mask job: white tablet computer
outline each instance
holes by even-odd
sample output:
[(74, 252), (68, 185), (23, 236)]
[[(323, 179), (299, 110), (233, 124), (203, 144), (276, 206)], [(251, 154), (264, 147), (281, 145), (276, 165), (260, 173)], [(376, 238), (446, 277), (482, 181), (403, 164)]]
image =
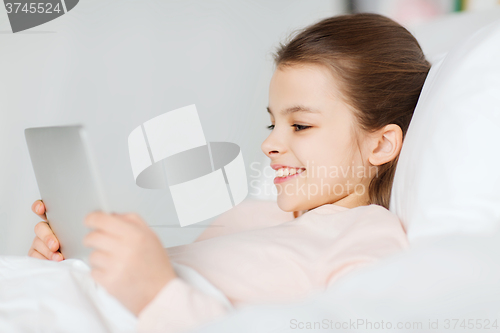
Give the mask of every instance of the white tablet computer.
[(65, 126), (25, 128), (25, 136), (39, 191), (46, 208), (46, 215), (49, 224), (60, 243), (60, 250), (65, 259), (80, 259), (89, 264), (88, 257), (94, 249), (83, 246), (83, 239), (90, 229), (84, 225), (85, 216), (92, 211), (98, 210), (109, 212), (106, 206), (101, 186), (84, 127), (80, 125)]

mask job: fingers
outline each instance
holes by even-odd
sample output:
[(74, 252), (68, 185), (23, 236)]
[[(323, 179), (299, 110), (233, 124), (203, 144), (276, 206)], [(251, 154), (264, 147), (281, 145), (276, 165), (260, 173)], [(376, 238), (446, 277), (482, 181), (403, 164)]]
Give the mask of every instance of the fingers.
[(46, 260), (48, 259), (43, 255), (37, 251), (35, 249), (31, 248), (28, 254), (28, 256), (39, 259)]
[(40, 238), (36, 237), (33, 241), (33, 244), (30, 249), (28, 253), (28, 256), (35, 258), (46, 260), (48, 260), (59, 261), (64, 260), (63, 255), (58, 251), (54, 252), (50, 251), (48, 247), (44, 244)]
[(44, 256), (46, 260), (47, 258), (49, 261), (52, 257), (53, 251), (49, 250), (49, 249), (46, 244), (44, 244), (42, 240), (40, 238), (36, 237), (35, 238), (33, 242), (32, 246), (32, 250), (33, 248), (34, 252), (37, 252)]
[(90, 213), (85, 217), (84, 224), (88, 227), (100, 231), (114, 235), (119, 237), (125, 235), (130, 232), (130, 226), (131, 222), (127, 219), (122, 218), (119, 214), (109, 214), (99, 211), (95, 211)]
[(83, 240), (83, 244), (84, 246), (107, 252), (111, 252), (117, 248), (120, 244), (116, 238), (109, 234), (99, 230), (93, 230), (86, 235)]
[(47, 246), (40, 238), (36, 237), (33, 242), (32, 247), (29, 252), (28, 255), (34, 257), (39, 257), (38, 254), (42, 255), (44, 257), (39, 259), (41, 259), (59, 261), (63, 260), (63, 257), (61, 253), (57, 251), (51, 251)]
[(64, 260), (64, 256), (59, 251), (55, 251), (57, 252), (53, 253), (51, 260), (56, 261), (60, 261)]
[(123, 218), (139, 225), (146, 225), (145, 221), (141, 218), (139, 214), (135, 213), (127, 213), (125, 214), (118, 214), (118, 216), (120, 216)]
[(44, 221), (42, 221), (35, 225), (35, 233), (38, 238), (44, 242), (47, 248), (54, 252), (58, 250), (60, 245), (58, 240), (56, 236), (54, 234), (48, 223)]
[(33, 212), (43, 219), (47, 221), (47, 218), (45, 212), (46, 211), (44, 203), (40, 200), (36, 200), (33, 204), (31, 208)]

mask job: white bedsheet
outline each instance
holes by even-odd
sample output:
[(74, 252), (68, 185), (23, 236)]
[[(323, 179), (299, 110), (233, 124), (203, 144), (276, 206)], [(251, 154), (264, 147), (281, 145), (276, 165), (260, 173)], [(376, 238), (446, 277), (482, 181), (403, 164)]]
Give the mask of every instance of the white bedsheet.
[(94, 282), (90, 274), (90, 269), (83, 261), (76, 259), (68, 259), (61, 262), (56, 262), (23, 256), (0, 256), (0, 332), (130, 332), (134, 331), (137, 318), (103, 288)]
[[(90, 274), (90, 267), (81, 260), (69, 259), (59, 262), (38, 259), (25, 256), (0, 256), (0, 332), (4, 333), (11, 332), (67, 332), (118, 333), (134, 332), (137, 321), (136, 317), (102, 287), (94, 282)], [(179, 277), (203, 292), (211, 294), (231, 306), (226, 297), (203, 277), (194, 270), (186, 266), (172, 263), (176, 272)]]

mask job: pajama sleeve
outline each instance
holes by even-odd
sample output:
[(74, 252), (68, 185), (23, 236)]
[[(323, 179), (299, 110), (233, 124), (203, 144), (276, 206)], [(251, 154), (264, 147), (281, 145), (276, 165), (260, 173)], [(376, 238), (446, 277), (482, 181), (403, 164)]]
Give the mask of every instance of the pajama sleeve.
[(202, 324), (225, 315), (230, 311), (221, 301), (214, 297), (203, 293), (191, 286), (181, 279), (176, 277), (164, 286), (156, 296), (138, 315), (138, 321), (136, 329), (139, 333), (154, 333), (158, 332), (169, 333), (181, 332), (195, 328)]
[(265, 200), (246, 199), (236, 206), (222, 214), (211, 223), (210, 227), (205, 229), (195, 242), (219, 236), (255, 229), (265, 228), (277, 225), (289, 221), (293, 220), (293, 213), (281, 210), (275, 201)]

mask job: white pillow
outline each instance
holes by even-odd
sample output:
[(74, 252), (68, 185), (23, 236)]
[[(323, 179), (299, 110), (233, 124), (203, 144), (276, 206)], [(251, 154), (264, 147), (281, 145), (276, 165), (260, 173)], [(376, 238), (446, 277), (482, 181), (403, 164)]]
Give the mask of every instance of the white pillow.
[(389, 210), (399, 216), (407, 232), (410, 242), (426, 237), (454, 233), (469, 233), (488, 234), (500, 228), (500, 19), (480, 29), (469, 38), (451, 49), (443, 59), (432, 66), (424, 85), (403, 145), (393, 184)]

